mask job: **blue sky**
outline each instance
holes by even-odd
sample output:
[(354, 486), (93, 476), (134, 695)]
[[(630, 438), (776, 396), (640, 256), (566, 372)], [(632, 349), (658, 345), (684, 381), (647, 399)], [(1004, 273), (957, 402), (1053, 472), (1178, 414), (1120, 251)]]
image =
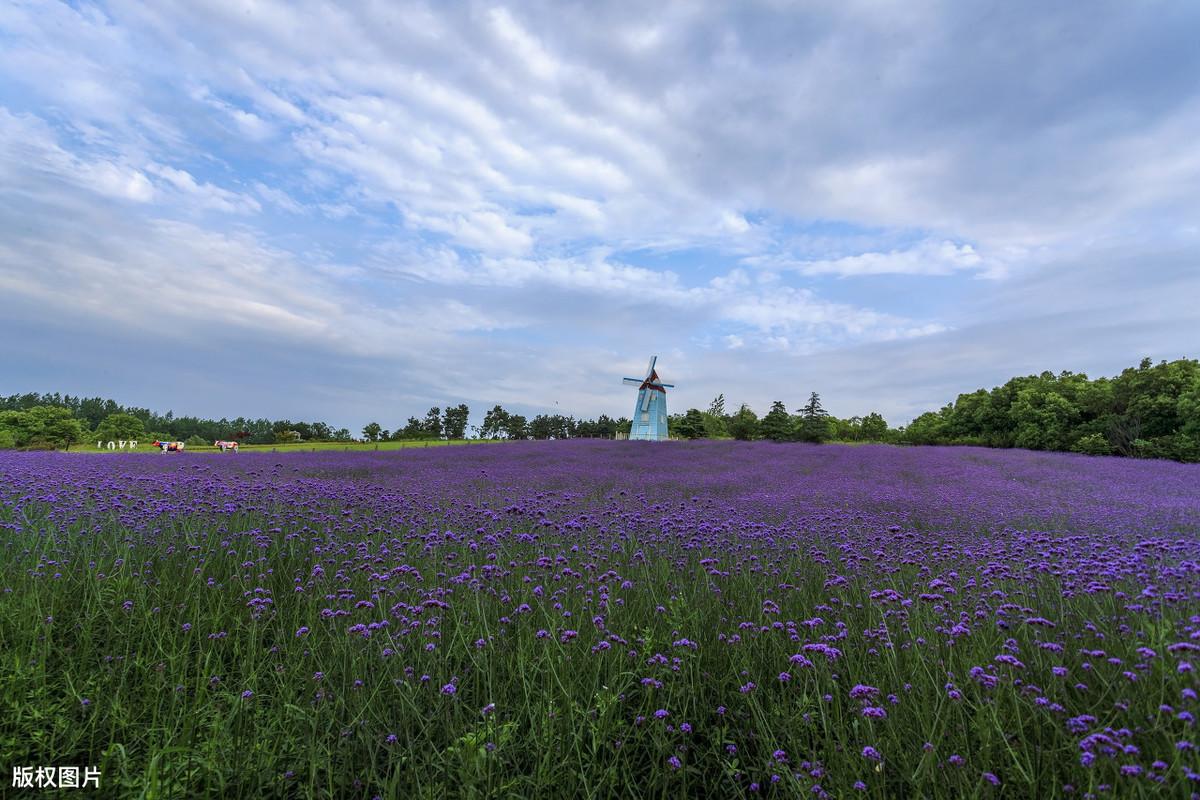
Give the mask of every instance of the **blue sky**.
[(656, 352), (674, 410), (706, 405), (718, 392), (763, 411), (777, 398), (796, 408), (815, 389), (839, 417), (879, 410), (895, 425), (971, 390), (1044, 369), (1111, 374), (1142, 359), (1200, 356), (1200, 5), (1188, 2), (1088, 4), (916, 2), (743, 3), (451, 3), (181, 2), (17, 3), (0, 5), (0, 392), (61, 391), (194, 414), (325, 420), (356, 429), (371, 419), (391, 428), (432, 406), (468, 402), (476, 419), (495, 402), (520, 411), (628, 415), (634, 395), (619, 382)]

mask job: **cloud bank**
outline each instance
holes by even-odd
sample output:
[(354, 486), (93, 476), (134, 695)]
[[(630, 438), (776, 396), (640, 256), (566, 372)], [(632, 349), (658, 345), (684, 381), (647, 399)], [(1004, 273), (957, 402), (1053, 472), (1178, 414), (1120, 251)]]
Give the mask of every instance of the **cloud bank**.
[(1200, 20), (1194, 3), (1104, 4), (1087, 10), (1020, 3), (989, 10), (952, 3), (681, 4), (391, 4), (160, 2), (15, 3), (0, 10), (0, 391), (64, 390), (194, 413), (316, 417), (356, 427), (373, 418), (388, 426), (445, 401), (617, 415), (629, 412), (619, 381), (654, 353), (677, 387), (672, 407), (704, 406), (716, 393), (763, 408), (776, 398), (797, 404), (813, 389), (841, 416), (880, 410), (894, 423), (1012, 374), (1069, 368), (1110, 374), (1142, 358), (1194, 356), (1200, 276), (1200, 55), (1190, 37)]

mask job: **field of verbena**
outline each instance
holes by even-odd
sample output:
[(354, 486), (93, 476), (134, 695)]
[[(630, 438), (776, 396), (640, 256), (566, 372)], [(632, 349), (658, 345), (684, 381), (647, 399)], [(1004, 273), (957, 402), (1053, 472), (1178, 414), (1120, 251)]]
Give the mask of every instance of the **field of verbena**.
[(17, 765), (100, 765), (102, 796), (220, 797), (745, 797), (1186, 797), (1200, 790), (1196, 693), (1200, 663), (1200, 466), (1011, 451), (711, 443), (548, 442), (372, 453), (127, 456), (0, 453), (0, 794), (11, 794), (10, 770)]

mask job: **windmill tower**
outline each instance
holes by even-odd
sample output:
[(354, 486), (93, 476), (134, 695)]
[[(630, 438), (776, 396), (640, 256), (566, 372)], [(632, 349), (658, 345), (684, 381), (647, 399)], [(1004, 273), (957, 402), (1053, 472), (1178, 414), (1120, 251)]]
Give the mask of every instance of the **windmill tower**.
[(629, 438), (635, 440), (661, 441), (668, 439), (666, 400), (666, 388), (674, 388), (673, 384), (663, 383), (657, 374), (655, 368), (657, 356), (652, 356), (644, 379), (623, 378), (623, 384), (639, 387)]

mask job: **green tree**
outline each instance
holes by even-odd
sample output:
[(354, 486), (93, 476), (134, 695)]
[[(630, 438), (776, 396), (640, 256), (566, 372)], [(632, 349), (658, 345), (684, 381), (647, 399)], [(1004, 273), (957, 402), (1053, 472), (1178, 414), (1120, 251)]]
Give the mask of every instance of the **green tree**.
[(700, 410), (692, 408), (688, 409), (676, 426), (672, 429), (682, 438), (693, 440), (701, 438), (705, 435), (705, 421), (704, 416)]
[(523, 415), (515, 414), (511, 414), (506, 417), (504, 424), (504, 432), (507, 439), (514, 440), (522, 440), (528, 438), (529, 432), (527, 421)]
[(145, 429), (141, 420), (133, 415), (122, 413), (114, 413), (105, 417), (96, 428), (92, 435), (95, 439), (103, 441), (134, 440), (143, 439), (145, 435)]
[(828, 440), (830, 434), (829, 413), (822, 407), (818, 393), (814, 391), (810, 395), (809, 401), (797, 412), (801, 414), (800, 429), (800, 438), (804, 441), (812, 443), (820, 443)]
[(743, 403), (731, 418), (728, 425), (730, 434), (737, 440), (748, 441), (757, 437), (759, 425), (757, 415), (748, 405)]
[(458, 406), (446, 408), (443, 418), (443, 427), (447, 439), (464, 439), (470, 410), (466, 404), (459, 404)]
[(830, 416), (829, 421), (832, 432), (831, 438), (836, 441), (841, 441), (858, 442), (862, 437), (862, 418), (858, 416), (854, 416), (848, 419), (842, 419)]
[(414, 416), (410, 416), (407, 421), (403, 429), (397, 429), (395, 437), (405, 439), (421, 439), (425, 436), (424, 424), (422, 420)]
[(552, 419), (549, 415), (539, 414), (534, 417), (529, 423), (528, 428), (529, 435), (534, 439), (541, 440), (546, 440), (551, 438), (554, 434), (554, 428)]
[(880, 442), (885, 441), (888, 437), (888, 425), (885, 419), (878, 412), (871, 412), (862, 418), (861, 426), (860, 426), (862, 438), (866, 441), (873, 442)]
[(63, 447), (68, 450), (70, 445), (81, 441), (83, 430), (79, 420), (75, 419), (69, 409), (59, 406), (42, 406), (34, 407), (25, 412), (25, 424), (26, 436), (23, 446), (36, 447)]
[(770, 410), (762, 419), (759, 424), (759, 429), (762, 437), (775, 442), (789, 441), (794, 438), (792, 420), (786, 409), (785, 405), (780, 401), (775, 401)]
[(1092, 433), (1084, 436), (1077, 440), (1071, 449), (1075, 452), (1091, 455), (1110, 455), (1113, 451), (1113, 447), (1106, 435), (1099, 433)]
[(441, 411), (439, 407), (431, 407), (427, 413), (423, 425), (424, 433), (434, 439), (440, 439), (442, 435)]
[(1070, 442), (1070, 432), (1078, 416), (1078, 411), (1066, 398), (1052, 390), (1045, 390), (1038, 387), (1029, 387), (1019, 391), (1010, 413), (1015, 425), (1015, 443), (1017, 447), (1041, 450), (1065, 450)]
[(362, 434), (364, 439), (370, 442), (378, 441), (382, 432), (381, 426), (376, 422), (369, 422), (362, 430)]
[(939, 412), (926, 412), (913, 419), (904, 430), (904, 440), (912, 444), (924, 445), (943, 444), (947, 442), (949, 438), (948, 425), (952, 407), (946, 406)]
[(505, 431), (506, 423), (509, 417), (508, 412), (500, 405), (498, 404), (484, 414), (483, 423), (480, 428), (480, 437), (489, 439), (497, 438)]

